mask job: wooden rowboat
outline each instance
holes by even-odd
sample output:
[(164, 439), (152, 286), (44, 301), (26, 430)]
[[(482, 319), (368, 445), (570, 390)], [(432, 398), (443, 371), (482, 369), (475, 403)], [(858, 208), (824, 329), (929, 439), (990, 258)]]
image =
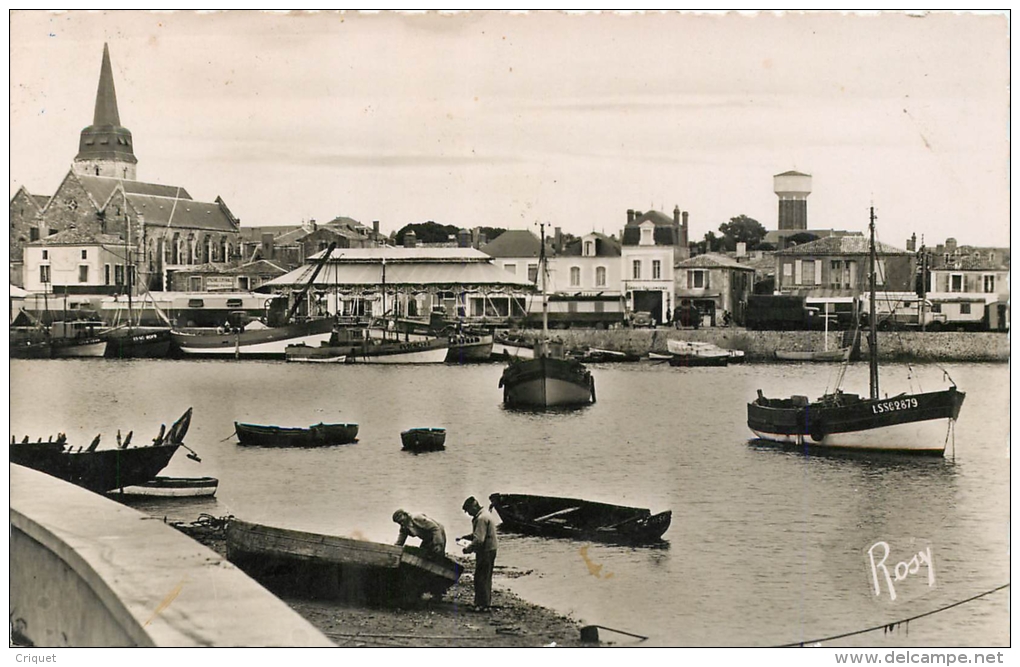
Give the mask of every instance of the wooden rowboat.
[(318, 424), (306, 428), (284, 427), (241, 423), (235, 422), (235, 431), (240, 445), (268, 447), (311, 447), (348, 444), (357, 441), (358, 425), (354, 423)]
[(152, 480), (141, 484), (124, 487), (113, 491), (108, 494), (116, 499), (125, 498), (177, 497), (184, 498), (206, 498), (214, 496), (218, 487), (218, 479), (211, 477), (199, 477), (193, 478), (158, 476)]
[(372, 604), (403, 604), (419, 600), (424, 593), (438, 598), (458, 581), (462, 568), (449, 558), (426, 558), (418, 548), (392, 545), (266, 526), (234, 519), (226, 527), (227, 559), (272, 590), (293, 594), (335, 598)]
[(659, 541), (670, 525), (672, 512), (668, 510), (654, 515), (647, 509), (629, 507), (569, 498), (516, 494), (504, 494), (494, 493), (489, 498), (492, 506), (500, 516), (503, 529), (548, 536), (631, 543), (643, 543)]
[(404, 449), (414, 451), (431, 451), (440, 450), (445, 449), (446, 429), (442, 428), (428, 428), (424, 427), (409, 429), (401, 433), (401, 438)]

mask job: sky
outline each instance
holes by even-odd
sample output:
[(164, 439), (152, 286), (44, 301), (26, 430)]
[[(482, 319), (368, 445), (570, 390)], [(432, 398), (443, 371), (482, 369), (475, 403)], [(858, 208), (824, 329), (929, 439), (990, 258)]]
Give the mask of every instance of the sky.
[(619, 235), (628, 210), (689, 211), (691, 241), (742, 213), (775, 230), (779, 211), (771, 177), (792, 169), (812, 174), (808, 227), (865, 231), (869, 206), (875, 205), (880, 240), (903, 249), (912, 232), (932, 246), (952, 236), (961, 244), (1009, 246), (1009, 24), (1005, 15), (873, 13), (869, 14), (521, 13), (311, 13), (71, 12), (13, 11), (10, 20), (10, 196), (23, 184), (33, 194), (53, 194), (77, 152), (80, 130), (91, 123), (104, 41), (110, 48), (121, 121), (133, 134), (139, 180), (185, 187), (196, 200), (223, 198), (244, 226), (297, 224), (344, 215), (389, 232), (426, 219), (459, 227), (486, 226), (535, 230), (540, 220), (574, 234), (596, 231)]

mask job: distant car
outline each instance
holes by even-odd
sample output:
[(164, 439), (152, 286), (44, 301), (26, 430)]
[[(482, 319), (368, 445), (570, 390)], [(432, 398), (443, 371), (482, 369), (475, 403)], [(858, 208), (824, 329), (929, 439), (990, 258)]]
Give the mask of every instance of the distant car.
[(634, 328), (655, 328), (656, 323), (650, 312), (644, 311), (639, 311), (631, 314), (630, 322), (630, 326)]

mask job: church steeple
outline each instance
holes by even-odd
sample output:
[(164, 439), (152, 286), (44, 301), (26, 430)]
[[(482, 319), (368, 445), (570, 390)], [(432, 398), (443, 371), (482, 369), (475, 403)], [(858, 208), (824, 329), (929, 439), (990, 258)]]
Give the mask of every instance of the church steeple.
[(131, 134), (120, 122), (108, 45), (104, 43), (104, 49), (94, 113), (93, 124), (83, 129), (80, 138), (79, 151), (74, 161), (73, 167), (75, 172), (86, 175), (111, 177), (135, 181), (137, 160), (133, 152), (133, 142)]

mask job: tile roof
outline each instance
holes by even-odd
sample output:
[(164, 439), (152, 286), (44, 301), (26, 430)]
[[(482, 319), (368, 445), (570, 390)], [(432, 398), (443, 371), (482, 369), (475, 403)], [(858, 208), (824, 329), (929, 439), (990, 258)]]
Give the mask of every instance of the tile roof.
[(217, 203), (200, 202), (192, 200), (180, 200), (176, 202), (171, 198), (138, 194), (127, 194), (128, 201), (138, 213), (144, 216), (146, 225), (165, 226), (187, 229), (198, 229), (227, 232), (236, 232), (238, 228), (224, 209)]
[(33, 195), (29, 194), (29, 195), (39, 208), (41, 210), (46, 207), (51, 197), (44, 195)]
[(560, 254), (562, 256), (582, 256), (583, 252), (583, 242), (585, 238), (594, 237), (596, 245), (595, 252), (595, 256), (602, 257), (616, 257), (621, 256), (621, 246), (619, 241), (600, 233), (595, 232), (588, 234), (581, 238), (573, 241), (566, 246)]
[(754, 267), (739, 262), (727, 256), (715, 253), (705, 253), (682, 261), (676, 264), (676, 268), (724, 268), (754, 271)]
[(106, 245), (127, 246), (126, 242), (117, 236), (104, 234), (94, 234), (85, 229), (72, 227), (38, 240), (29, 243), (30, 246), (75, 245)]
[[(867, 255), (869, 251), (869, 238), (862, 236), (852, 235), (848, 236), (834, 236), (823, 238), (776, 252), (781, 256), (804, 255), (825, 256), (848, 255)], [(880, 255), (911, 255), (907, 251), (876, 241), (876, 252)]]
[(126, 194), (133, 194), (151, 195), (191, 200), (191, 196), (184, 188), (108, 177), (92, 176), (80, 174), (75, 175), (89, 193), (98, 206), (102, 207), (107, 201), (118, 185), (122, 185)]
[(510, 229), (502, 233), (498, 237), (481, 248), (481, 251), (492, 257), (512, 258), (517, 257), (539, 257), (541, 248), (541, 242), (538, 236), (529, 230), (520, 230)]

